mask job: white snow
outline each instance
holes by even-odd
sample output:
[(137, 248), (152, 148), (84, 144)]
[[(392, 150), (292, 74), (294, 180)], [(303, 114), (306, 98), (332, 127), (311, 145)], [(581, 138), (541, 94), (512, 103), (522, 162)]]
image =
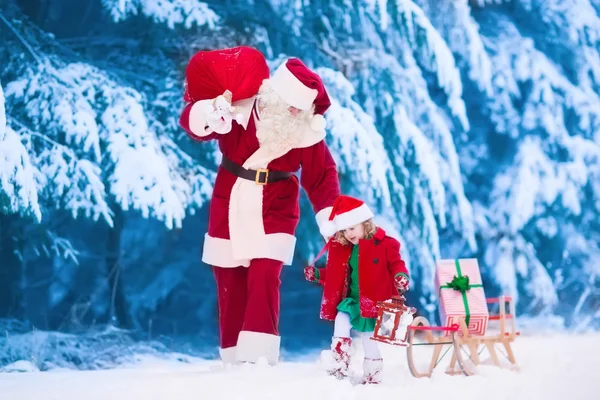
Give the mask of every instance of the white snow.
[(448, 2), (441, 2), (437, 0), (412, 0), (421, 7), (431, 22), (444, 38), (449, 47), (455, 55), (457, 66), (461, 69), (467, 71), (469, 77), (479, 88), (483, 92), (489, 95), (492, 91), (492, 68), (490, 59), (485, 49), (479, 30), (479, 26), (471, 14), (471, 0), (456, 0)]
[[(19, 79), (7, 85), (6, 96), (12, 101), (14, 109), (25, 110), (28, 116), (21, 117), (31, 128), (22, 126), (19, 135), (28, 141), (26, 147), (37, 168), (38, 187), (49, 197), (57, 194), (66, 204), (55, 204), (70, 210), (74, 216), (81, 213), (96, 220), (101, 216), (111, 225), (112, 218), (107, 199), (112, 196), (123, 210), (137, 210), (146, 218), (155, 218), (165, 223), (168, 229), (181, 226), (189, 206), (201, 206), (208, 196), (212, 185), (210, 172), (196, 164), (187, 156), (164, 134), (159, 137), (160, 124), (153, 123), (153, 115), (146, 109), (144, 96), (133, 88), (121, 86), (95, 67), (82, 63), (72, 63), (58, 69), (48, 62), (37, 68), (31, 68)], [(33, 137), (43, 145), (33, 146)]]
[[(600, 333), (575, 336), (563, 335), (544, 335), (518, 337), (513, 347), (520, 368), (518, 372), (486, 365), (479, 367), (478, 374), (470, 377), (445, 375), (442, 362), (435, 371), (432, 378), (413, 379), (408, 370), (404, 348), (381, 345), (384, 358), (383, 384), (368, 386), (353, 386), (347, 381), (339, 381), (326, 375), (319, 360), (318, 352), (307, 354), (300, 359), (285, 361), (275, 367), (259, 364), (223, 369), (219, 361), (194, 359), (189, 363), (143, 357), (137, 365), (130, 365), (111, 370), (93, 371), (72, 371), (64, 369), (46, 372), (37, 372), (25, 362), (20, 362), (16, 369), (34, 372), (0, 373), (0, 399), (88, 400), (175, 399), (179, 400), (250, 399), (348, 400), (378, 398), (488, 400), (558, 400), (562, 399), (597, 400), (600, 383), (597, 377), (598, 344)], [(359, 348), (353, 356), (352, 368), (355, 373), (362, 373), (362, 352)]]
[(29, 214), (33, 215), (37, 221), (41, 221), (41, 212), (38, 200), (38, 195), (34, 176), (36, 171), (32, 164), (26, 149), (21, 141), (19, 136), (11, 127), (6, 125), (5, 105), (4, 92), (0, 84), (0, 167), (0, 194), (7, 197), (6, 208), (5, 210), (0, 209), (0, 212), (11, 213), (18, 213), (22, 215)]
[(139, 11), (151, 18), (156, 22), (165, 23), (172, 29), (178, 24), (184, 24), (185, 28), (189, 28), (194, 24), (200, 26), (206, 25), (213, 29), (219, 21), (219, 17), (210, 9), (206, 3), (196, 0), (102, 0), (102, 4), (107, 8), (116, 22), (123, 20), (132, 15), (137, 15)]
[(367, 0), (365, 1), (367, 9), (370, 13), (376, 14), (374, 13), (379, 12), (379, 18), (380, 28), (385, 31), (388, 27), (390, 18), (387, 9), (387, 0)]
[(470, 126), (466, 112), (466, 107), (462, 97), (463, 88), (459, 70), (456, 65), (454, 57), (447, 44), (420, 7), (410, 0), (397, 0), (398, 14), (402, 16), (406, 26), (401, 27), (400, 31), (407, 34), (409, 43), (415, 55), (425, 68), (436, 74), (438, 83), (448, 97), (447, 104), (451, 112), (460, 122), (464, 130), (468, 130)]
[(5, 107), (5, 101), (4, 94), (1, 83), (0, 81), (0, 140), (3, 140), (5, 135), (6, 122)]
[(391, 204), (391, 191), (388, 185), (388, 178), (391, 173), (391, 166), (387, 157), (383, 157), (386, 151), (382, 138), (374, 124), (373, 118), (364, 112), (362, 108), (352, 98), (355, 93), (353, 86), (341, 73), (328, 68), (317, 68), (316, 71), (326, 84), (331, 97), (332, 104), (327, 113), (328, 142), (341, 174), (352, 174), (354, 187), (358, 188), (365, 201), (377, 199), (387, 206)]

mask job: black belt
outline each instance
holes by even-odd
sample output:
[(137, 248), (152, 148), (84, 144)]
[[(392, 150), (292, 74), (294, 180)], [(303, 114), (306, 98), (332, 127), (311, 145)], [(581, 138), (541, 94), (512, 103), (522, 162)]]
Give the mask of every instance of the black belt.
[(240, 165), (235, 163), (223, 155), (221, 163), (221, 166), (226, 170), (238, 177), (252, 181), (259, 185), (263, 185), (288, 178), (293, 175), (290, 172), (276, 171), (265, 169), (251, 170), (253, 169), (247, 169)]

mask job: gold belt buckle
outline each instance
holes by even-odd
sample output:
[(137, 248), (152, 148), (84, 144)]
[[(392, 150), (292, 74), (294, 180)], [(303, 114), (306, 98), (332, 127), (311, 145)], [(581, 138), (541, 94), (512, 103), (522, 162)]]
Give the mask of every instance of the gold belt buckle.
[[(255, 177), (255, 183), (258, 185), (266, 185), (268, 180), (269, 171), (268, 169), (258, 168)], [(262, 172), (263, 174), (264, 172), (265, 176), (264, 182), (261, 182), (260, 180), (260, 176)]]

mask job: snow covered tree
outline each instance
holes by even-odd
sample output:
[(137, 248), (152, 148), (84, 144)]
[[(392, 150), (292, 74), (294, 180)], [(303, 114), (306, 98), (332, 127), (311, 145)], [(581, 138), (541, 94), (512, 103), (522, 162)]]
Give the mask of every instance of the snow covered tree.
[[(143, 94), (112, 79), (108, 75), (88, 64), (80, 62), (64, 62), (60, 57), (46, 55), (29, 46), (28, 39), (37, 44), (55, 46), (52, 41), (32, 31), (19, 32), (7, 19), (5, 24), (12, 30), (13, 36), (5, 50), (10, 63), (4, 73), (13, 78), (6, 86), (6, 99), (12, 136), (7, 137), (21, 144), (26, 162), (31, 158), (35, 185), (30, 185), (34, 196), (39, 196), (42, 206), (37, 209), (39, 218), (51, 217), (51, 210), (70, 212), (73, 218), (85, 218), (106, 223), (110, 229), (107, 251), (107, 274), (110, 287), (121, 285), (114, 268), (118, 268), (121, 249), (120, 237), (126, 211), (138, 212), (143, 218), (155, 218), (164, 223), (167, 229), (180, 228), (187, 211), (202, 206), (209, 193), (212, 173), (197, 164), (182, 152), (170, 137), (174, 132), (146, 113), (150, 106)], [(117, 299), (120, 309), (120, 320), (126, 318), (127, 312), (124, 299)], [(24, 46), (29, 50), (32, 60), (23, 61), (21, 51)], [(13, 210), (19, 197), (10, 195)], [(13, 156), (20, 154), (13, 150), (9, 154)], [(122, 289), (115, 292), (122, 297)]]
[[(210, 326), (211, 301), (201, 294), (213, 290), (208, 272), (198, 267), (205, 219), (204, 209), (218, 163), (214, 143), (198, 144), (189, 140), (177, 124), (183, 102), (183, 75), (187, 61), (197, 50), (247, 44), (263, 50), (273, 70), (288, 56), (298, 56), (323, 77), (331, 97), (327, 140), (338, 163), (343, 192), (365, 199), (386, 231), (399, 238), (414, 281), (408, 299), (430, 318), (435, 318), (437, 301), (432, 276), (438, 258), (478, 257), (488, 295), (505, 292), (518, 298), (519, 313), (564, 316), (568, 325), (599, 326), (600, 283), (597, 215), (599, 210), (599, 4), (597, 0), (460, 0), (445, 2), (430, 0), (365, 1), (351, 0), (248, 0), (244, 1), (102, 0), (74, 6), (71, 1), (11, 0), (0, 6), (8, 24), (2, 21), (1, 72), (8, 122), (0, 124), (0, 161), (15, 168), (0, 170), (0, 209), (11, 238), (29, 238), (12, 249), (20, 255), (35, 236), (32, 254), (58, 254), (50, 265), (35, 264), (30, 280), (54, 276), (47, 293), (56, 309), (67, 309), (85, 291), (87, 298), (80, 306), (97, 316), (114, 306), (111, 289), (122, 282), (122, 300), (134, 326), (145, 329), (150, 324), (192, 329), (199, 323)], [(303, 195), (296, 264), (308, 261), (322, 245), (307, 198)], [(296, 269), (284, 269), (284, 284), (289, 285), (281, 303), (294, 317), (306, 317), (306, 287)], [(34, 221), (35, 232), (25, 235), (23, 221)]]
[[(477, 200), (476, 214), (484, 250), (484, 258), (500, 287), (520, 299), (520, 310), (527, 313), (548, 313), (558, 310), (563, 313), (573, 305), (573, 297), (584, 292), (582, 303), (587, 303), (588, 313), (597, 300), (587, 298), (598, 284), (596, 263), (590, 262), (598, 252), (598, 237), (595, 219), (590, 216), (598, 211), (597, 180), (600, 157), (598, 142), (600, 99), (593, 89), (593, 81), (574, 83), (563, 75), (550, 58), (536, 48), (535, 40), (522, 36), (514, 22), (502, 14), (487, 10), (480, 15), (483, 37), (493, 65), (493, 91), (480, 109), (492, 126), (478, 126), (486, 135), (472, 134), (464, 149), (465, 171), (472, 182), (486, 181), (479, 188), (471, 187)], [(476, 101), (482, 105), (480, 96)]]

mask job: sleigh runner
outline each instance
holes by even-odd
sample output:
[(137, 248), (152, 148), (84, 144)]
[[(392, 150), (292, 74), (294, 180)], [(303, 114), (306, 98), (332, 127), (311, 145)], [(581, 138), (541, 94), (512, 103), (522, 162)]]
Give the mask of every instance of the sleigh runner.
[[(477, 261), (473, 259), (460, 260), (441, 260), (438, 264), (436, 276), (436, 284), (440, 292), (440, 316), (444, 326), (432, 326), (425, 317), (411, 318), (416, 310), (405, 305), (403, 296), (399, 296), (389, 301), (379, 303), (377, 323), (372, 339), (388, 344), (406, 347), (407, 360), (410, 372), (415, 378), (430, 377), (437, 366), (449, 355), (450, 359), (445, 372), (452, 375), (461, 374), (469, 376), (475, 374), (478, 366), (485, 363), (500, 367), (518, 368), (511, 345), (519, 334), (516, 327), (516, 316), (514, 303), (512, 297), (485, 298)], [(489, 308), (498, 306), (498, 313), (489, 314)], [(488, 354), (488, 358), (483, 359), (484, 351)], [(500, 355), (504, 356), (508, 363), (504, 362)]]

